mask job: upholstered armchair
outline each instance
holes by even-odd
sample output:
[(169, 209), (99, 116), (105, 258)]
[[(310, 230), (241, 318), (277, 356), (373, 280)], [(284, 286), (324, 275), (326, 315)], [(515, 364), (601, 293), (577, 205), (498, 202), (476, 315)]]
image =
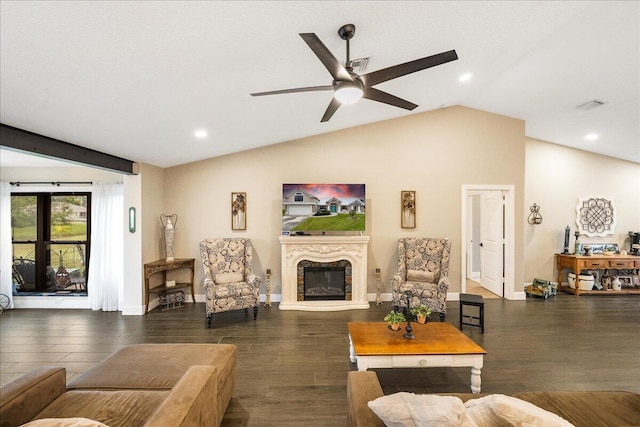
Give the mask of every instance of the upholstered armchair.
[(253, 273), (253, 251), (250, 239), (236, 238), (220, 238), (216, 239), (208, 239), (200, 242), (200, 249), (204, 273), (204, 288), (206, 296), (206, 304), (207, 324), (210, 328), (214, 313), (244, 309), (253, 308), (255, 321), (257, 317), (259, 302), (259, 291), (263, 280)]
[(440, 321), (444, 321), (446, 314), (446, 297), (450, 282), (448, 276), (450, 252), (450, 240), (446, 238), (401, 238), (398, 242), (398, 272), (392, 277), (392, 299), (394, 308), (407, 307), (407, 294), (409, 301), (409, 309), (422, 304), (439, 313)]

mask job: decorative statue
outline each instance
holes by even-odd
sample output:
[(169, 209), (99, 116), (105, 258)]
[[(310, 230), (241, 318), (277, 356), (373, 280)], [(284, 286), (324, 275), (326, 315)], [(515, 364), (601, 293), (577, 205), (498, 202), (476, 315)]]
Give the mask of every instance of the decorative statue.
[(174, 261), (174, 247), (175, 227), (177, 223), (177, 214), (168, 215), (162, 214), (160, 218), (164, 231), (164, 235), (166, 251), (166, 261), (170, 262)]

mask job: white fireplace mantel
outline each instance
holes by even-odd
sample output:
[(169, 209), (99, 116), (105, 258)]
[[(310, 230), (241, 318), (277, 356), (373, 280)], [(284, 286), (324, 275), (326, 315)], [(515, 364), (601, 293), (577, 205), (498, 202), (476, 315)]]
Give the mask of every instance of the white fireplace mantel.
[[(324, 311), (334, 311), (354, 309), (369, 309), (369, 304), (367, 297), (367, 252), (369, 236), (280, 236), (282, 260), (282, 299), (278, 308), (285, 310)], [(315, 262), (329, 262), (342, 260), (347, 259), (352, 264), (352, 296), (350, 301), (337, 300), (329, 300), (297, 301), (297, 266), (300, 261), (307, 260)]]

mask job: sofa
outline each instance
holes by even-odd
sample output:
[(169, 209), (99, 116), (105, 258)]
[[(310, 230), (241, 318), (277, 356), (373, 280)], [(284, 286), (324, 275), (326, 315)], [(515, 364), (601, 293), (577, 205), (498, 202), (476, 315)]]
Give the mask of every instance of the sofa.
[[(577, 427), (608, 426), (640, 426), (640, 394), (622, 391), (539, 391), (517, 393), (510, 395), (559, 416)], [(384, 427), (385, 423), (369, 408), (368, 403), (383, 396), (383, 391), (375, 371), (352, 371), (348, 373), (347, 388), (348, 414), (348, 427)], [(460, 393), (446, 395), (459, 397), (463, 402), (489, 395), (483, 394)]]
[(66, 370), (54, 367), (42, 368), (26, 374), (0, 389), (0, 427), (18, 426), (33, 420), (45, 418), (68, 418), (79, 417), (101, 422), (110, 427), (125, 426), (220, 426), (235, 387), (236, 375), (236, 346), (227, 344), (141, 344), (124, 347), (66, 385)]
[(179, 426), (181, 427), (214, 425), (217, 415), (217, 407), (210, 402), (216, 398), (217, 368), (209, 366), (192, 366), (171, 390), (68, 390), (66, 386), (66, 369), (58, 367), (42, 367), (29, 372), (3, 387), (0, 393), (0, 427), (17, 427), (36, 420), (56, 418), (59, 422), (81, 418), (87, 420), (83, 425), (95, 425), (88, 420), (104, 423), (109, 427), (132, 427), (136, 426), (153, 427)]

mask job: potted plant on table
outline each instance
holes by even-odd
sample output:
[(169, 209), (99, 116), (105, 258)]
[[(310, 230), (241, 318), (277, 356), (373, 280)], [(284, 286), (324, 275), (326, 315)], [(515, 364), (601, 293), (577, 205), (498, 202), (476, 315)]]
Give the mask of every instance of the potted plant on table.
[(395, 331), (401, 330), (400, 329), (400, 324), (405, 321), (406, 321), (406, 319), (403, 313), (396, 311), (392, 311), (386, 315), (383, 320), (387, 322), (389, 326), (389, 328)]
[(422, 324), (426, 323), (428, 317), (429, 318), (431, 314), (431, 309), (422, 304), (419, 305), (411, 309), (411, 313), (416, 316), (417, 322)]

